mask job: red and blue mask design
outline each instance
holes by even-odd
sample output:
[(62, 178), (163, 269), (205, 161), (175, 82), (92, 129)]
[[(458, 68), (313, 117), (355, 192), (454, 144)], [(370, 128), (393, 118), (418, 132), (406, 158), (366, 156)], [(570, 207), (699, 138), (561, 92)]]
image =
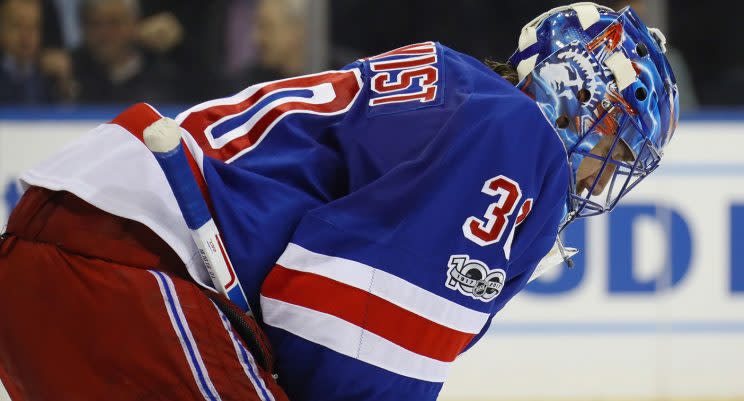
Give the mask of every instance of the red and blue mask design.
[[(675, 77), (664, 53), (664, 36), (657, 30), (647, 28), (630, 7), (618, 12), (589, 3), (578, 4), (552, 10), (524, 27), (531, 30), (532, 38), (510, 57), (509, 61), (520, 73), (519, 89), (536, 101), (546, 117), (554, 126), (565, 146), (572, 173), (568, 193), (567, 211), (563, 226), (575, 218), (596, 215), (613, 209), (619, 200), (658, 167), (665, 146), (672, 137), (679, 118), (678, 93)], [(576, 182), (579, 166), (586, 157), (597, 159), (603, 166), (588, 189), (577, 193)], [(604, 136), (612, 140), (609, 155), (601, 156), (590, 152)], [(613, 173), (602, 195), (591, 195), (602, 175), (608, 169)], [(625, 154), (632, 153), (632, 157), (616, 158), (612, 156), (618, 146), (627, 147)], [(574, 9), (576, 5), (593, 10), (594, 19), (589, 19)]]

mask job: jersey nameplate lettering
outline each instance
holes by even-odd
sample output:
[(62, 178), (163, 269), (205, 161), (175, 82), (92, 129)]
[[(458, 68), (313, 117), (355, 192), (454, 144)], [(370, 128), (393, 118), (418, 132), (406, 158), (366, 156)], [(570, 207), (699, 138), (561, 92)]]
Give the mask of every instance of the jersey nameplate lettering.
[(434, 105), (440, 91), (441, 68), (437, 48), (433, 42), (424, 42), (406, 46), (366, 59), (369, 64), (371, 89), (372, 89), (369, 103), (373, 110), (385, 105), (396, 105), (400, 107), (389, 107), (387, 111), (402, 111), (425, 106)]

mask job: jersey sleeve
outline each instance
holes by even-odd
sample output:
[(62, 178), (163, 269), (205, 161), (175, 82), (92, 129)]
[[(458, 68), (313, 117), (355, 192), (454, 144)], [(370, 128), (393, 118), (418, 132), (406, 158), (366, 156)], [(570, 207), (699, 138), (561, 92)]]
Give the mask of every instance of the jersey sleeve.
[[(443, 48), (431, 42), (403, 47), (374, 61), (359, 60), (341, 69), (257, 84), (226, 98), (212, 100), (193, 107), (179, 115), (177, 120), (186, 133), (186, 141), (194, 156), (199, 178), (205, 178), (203, 188), (223, 237), (238, 277), (252, 305), (257, 305), (260, 285), (286, 246), (301, 218), (309, 211), (334, 201), (377, 179), (403, 162), (420, 156), (420, 151), (430, 143), (439, 126), (447, 119), (457, 101), (445, 101), (442, 88)], [(390, 78), (375, 86), (372, 82), (377, 75)], [(433, 89), (431, 98), (419, 99), (417, 95)], [(412, 58), (424, 66), (409, 66)], [(430, 76), (437, 79), (431, 82), (425, 79)]]
[(185, 140), (198, 167), (197, 179), (204, 179), (203, 188), (237, 274), (250, 303), (257, 306), (260, 284), (283, 250), (299, 220), (307, 212), (344, 194), (345, 186), (337, 184), (345, 178), (342, 160), (332, 138), (337, 126), (351, 114), (364, 90), (360, 70), (353, 67), (253, 85), (229, 97), (211, 100), (188, 109), (176, 118), (185, 132)]
[(280, 381), (293, 400), (435, 400), (454, 359), (484, 331), (489, 318), (523, 287), (535, 265), (518, 261), (529, 259), (527, 253), (546, 253), (556, 235), (559, 205), (565, 200), (565, 153), (539, 111), (526, 99), (494, 109), (492, 102), (472, 102), (455, 113), (421, 154), (392, 168), (380, 178), (339, 199), (311, 211), (302, 219), (291, 241), (262, 286), (261, 297), (263, 320), (277, 353)]

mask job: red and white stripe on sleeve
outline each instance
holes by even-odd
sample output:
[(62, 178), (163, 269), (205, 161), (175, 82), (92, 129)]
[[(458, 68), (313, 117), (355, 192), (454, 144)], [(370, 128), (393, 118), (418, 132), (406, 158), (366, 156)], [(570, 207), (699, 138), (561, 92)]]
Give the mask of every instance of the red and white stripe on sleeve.
[(340, 353), (404, 376), (434, 382), (443, 382), (451, 363), (486, 324), (489, 314), (470, 309), (417, 286), (396, 276), (371, 266), (348, 259), (315, 253), (291, 242), (262, 286), (261, 303), (265, 323), (288, 331), (295, 335)]

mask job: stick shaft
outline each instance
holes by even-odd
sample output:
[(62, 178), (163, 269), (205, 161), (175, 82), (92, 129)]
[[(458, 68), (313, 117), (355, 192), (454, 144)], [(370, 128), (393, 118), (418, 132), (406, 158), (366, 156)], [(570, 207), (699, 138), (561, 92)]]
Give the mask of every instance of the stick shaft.
[(180, 141), (173, 149), (163, 152), (152, 151), (165, 175), (194, 241), (199, 249), (200, 255), (216, 289), (227, 296), (234, 303), (247, 313), (251, 311), (244, 293), (228, 255), (227, 251), (218, 229), (193, 175), (185, 154), (184, 147)]

